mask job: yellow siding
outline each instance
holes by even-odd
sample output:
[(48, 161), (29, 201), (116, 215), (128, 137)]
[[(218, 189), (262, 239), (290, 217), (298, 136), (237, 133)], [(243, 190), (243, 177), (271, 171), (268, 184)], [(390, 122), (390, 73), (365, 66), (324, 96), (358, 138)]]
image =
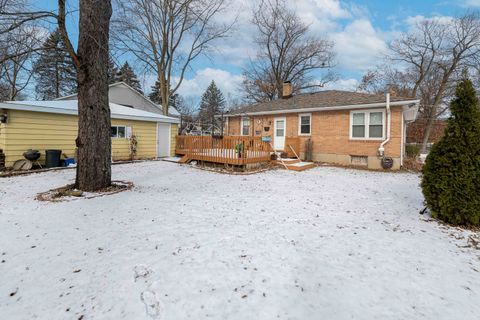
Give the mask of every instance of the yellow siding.
[[(137, 140), (137, 152), (136, 159), (156, 158), (156, 129), (157, 123), (153, 122), (147, 122), (116, 119), (112, 119), (112, 125), (125, 126), (132, 127), (132, 134), (136, 136)], [(114, 161), (123, 160), (130, 160), (130, 140), (125, 138), (112, 138), (112, 158)]]
[(23, 111), (9, 110), (8, 122), (6, 126), (6, 140), (5, 144), (6, 162), (6, 166), (12, 166), (15, 161), (23, 158), (22, 154), (28, 149), (36, 149), (40, 151), (42, 155), (39, 162), (44, 163), (45, 149), (61, 149), (67, 156), (71, 157), (75, 156), (75, 139), (77, 135), (77, 117), (75, 116)]
[(174, 156), (175, 155), (176, 143), (176, 138), (178, 134), (178, 125), (176, 124), (171, 124), (171, 135), (170, 152), (170, 156)]
[(0, 150), (3, 150), (5, 153), (5, 144), (6, 132), (6, 128), (5, 124), (1, 124), (0, 122)]
[[(9, 110), (9, 116), (7, 125), (1, 128), (0, 143), (2, 143), (2, 136), (5, 141), (3, 145), (6, 156), (6, 166), (12, 166), (15, 161), (23, 158), (22, 154), (28, 149), (36, 149), (40, 151), (42, 155), (39, 162), (44, 163), (45, 149), (61, 149), (63, 153), (70, 157), (75, 157), (75, 140), (77, 135), (78, 125), (78, 117), (73, 115), (66, 115), (26, 111)], [(136, 135), (138, 143), (137, 148), (137, 159), (153, 158), (156, 157), (156, 123), (140, 121), (128, 120), (112, 119), (112, 125), (121, 125), (132, 127), (132, 133)], [(112, 139), (112, 157), (114, 161), (129, 159), (129, 139)]]

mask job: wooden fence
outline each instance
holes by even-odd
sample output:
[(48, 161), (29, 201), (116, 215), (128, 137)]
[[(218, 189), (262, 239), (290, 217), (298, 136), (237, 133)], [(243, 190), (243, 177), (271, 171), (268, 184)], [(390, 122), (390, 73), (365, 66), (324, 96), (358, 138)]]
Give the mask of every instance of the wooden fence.
[(176, 136), (176, 153), (187, 156), (190, 160), (195, 160), (219, 163), (224, 163), (234, 165), (242, 165), (261, 162), (265, 162), (270, 160), (271, 145), (267, 142), (263, 142), (260, 137), (234, 136), (213, 137), (211, 136)]

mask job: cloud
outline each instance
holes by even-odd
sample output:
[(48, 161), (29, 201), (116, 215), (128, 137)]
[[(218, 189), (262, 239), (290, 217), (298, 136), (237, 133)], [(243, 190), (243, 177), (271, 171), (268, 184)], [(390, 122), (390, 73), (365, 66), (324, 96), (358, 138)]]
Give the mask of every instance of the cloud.
[[(224, 12), (215, 19), (216, 23), (229, 24), (236, 21), (231, 33), (230, 37), (219, 40), (215, 43), (215, 47), (211, 55), (217, 62), (232, 64), (238, 67), (242, 67), (251, 59), (255, 58), (257, 48), (254, 40), (257, 32), (256, 27), (251, 23), (253, 10), (258, 6), (258, 0), (248, 0), (244, 1), (234, 1), (230, 5)], [(311, 34), (318, 36), (324, 35), (342, 29), (341, 20), (351, 19), (355, 16), (366, 15), (367, 10), (363, 7), (356, 5), (345, 6), (340, 0), (297, 0), (295, 1), (288, 1), (286, 5), (290, 6), (309, 27)]]
[(447, 24), (451, 23), (454, 18), (450, 16), (438, 16), (426, 17), (422, 15), (417, 15), (415, 16), (410, 16), (405, 19), (405, 22), (407, 26), (410, 31), (417, 25), (422, 22), (427, 21), (432, 21), (437, 22), (441, 24)]
[(226, 70), (210, 68), (209, 67), (197, 71), (194, 77), (188, 79), (184, 79), (180, 88), (179, 89), (179, 93), (185, 97), (192, 96), (201, 96), (213, 79), (223, 93), (225, 97), (232, 95), (234, 96), (238, 94), (238, 88), (242, 80), (242, 76), (233, 74)]
[(303, 21), (310, 26), (310, 31), (313, 33), (325, 33), (329, 31), (337, 29), (339, 26), (337, 20), (353, 18), (349, 10), (341, 5), (340, 1), (336, 0), (300, 0), (290, 2), (292, 7)]
[[(178, 93), (186, 98), (193, 98), (198, 99), (204, 92), (213, 79), (220, 89), (226, 98), (235, 97), (239, 94), (239, 87), (242, 81), (242, 75), (237, 75), (225, 70), (207, 67), (199, 70), (190, 78), (184, 78), (180, 87), (177, 93)], [(151, 90), (151, 86), (155, 83), (156, 77), (152, 75), (145, 75), (143, 81), (143, 86), (148, 94)], [(178, 83), (178, 79), (174, 80), (174, 85)]]
[(463, 0), (462, 2), (461, 0), (460, 6), (468, 8), (479, 7), (480, 7), (480, 0)]
[(358, 71), (362, 72), (376, 65), (379, 59), (387, 49), (387, 44), (382, 34), (375, 29), (369, 20), (363, 19), (357, 19), (346, 25), (344, 29), (331, 35), (331, 39), (335, 42), (335, 50), (337, 53), (338, 68), (341, 70)]
[(338, 90), (351, 91), (355, 91), (357, 88), (359, 84), (359, 80), (354, 78), (350, 78), (348, 79), (339, 79), (338, 81), (326, 84), (324, 88), (326, 90)]

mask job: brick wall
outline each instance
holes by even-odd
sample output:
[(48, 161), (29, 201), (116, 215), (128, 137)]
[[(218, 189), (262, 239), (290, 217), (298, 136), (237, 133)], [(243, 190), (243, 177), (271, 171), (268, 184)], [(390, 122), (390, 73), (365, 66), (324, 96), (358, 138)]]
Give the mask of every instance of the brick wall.
[[(382, 140), (352, 140), (349, 138), (350, 130), (350, 110), (343, 110), (339, 111), (312, 112), (311, 136), (300, 136), (301, 142), (301, 151), (303, 154), (305, 147), (305, 141), (310, 137), (313, 142), (313, 154), (345, 155), (346, 156), (354, 155), (376, 157), (379, 146)], [(274, 140), (274, 117), (286, 117), (286, 137), (298, 137), (298, 113), (283, 114), (283, 115), (250, 117), (251, 121), (251, 126), (250, 135), (271, 136)], [(391, 139), (385, 148), (385, 155), (394, 158), (400, 158), (401, 151), (402, 117), (402, 107), (392, 107), (392, 118)], [(229, 118), (228, 135), (240, 135), (240, 117)]]

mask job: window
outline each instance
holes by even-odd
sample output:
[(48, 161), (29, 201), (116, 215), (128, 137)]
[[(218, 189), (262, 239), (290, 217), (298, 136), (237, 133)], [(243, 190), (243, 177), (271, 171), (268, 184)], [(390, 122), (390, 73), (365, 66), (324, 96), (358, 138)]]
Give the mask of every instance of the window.
[(126, 134), (127, 130), (125, 126), (112, 126), (111, 129), (111, 138), (126, 138)]
[(311, 114), (300, 114), (299, 117), (299, 135), (310, 135), (311, 133)]
[(369, 137), (372, 138), (382, 138), (383, 136), (383, 113), (381, 112), (371, 112), (370, 114), (369, 127)]
[(352, 127), (352, 137), (355, 138), (364, 138), (365, 136), (365, 114), (363, 113), (355, 113), (353, 114)]
[(250, 119), (248, 117), (245, 117), (241, 118), (241, 135), (246, 136), (248, 136), (250, 132)]
[(352, 155), (350, 156), (351, 162), (351, 164), (355, 165), (368, 166), (368, 156), (360, 156)]
[(284, 137), (285, 135), (285, 120), (275, 120), (276, 126), (276, 137)]
[(384, 132), (385, 112), (383, 111), (371, 110), (373, 111), (351, 111), (351, 120), (350, 139), (375, 139), (379, 140), (384, 139)]

